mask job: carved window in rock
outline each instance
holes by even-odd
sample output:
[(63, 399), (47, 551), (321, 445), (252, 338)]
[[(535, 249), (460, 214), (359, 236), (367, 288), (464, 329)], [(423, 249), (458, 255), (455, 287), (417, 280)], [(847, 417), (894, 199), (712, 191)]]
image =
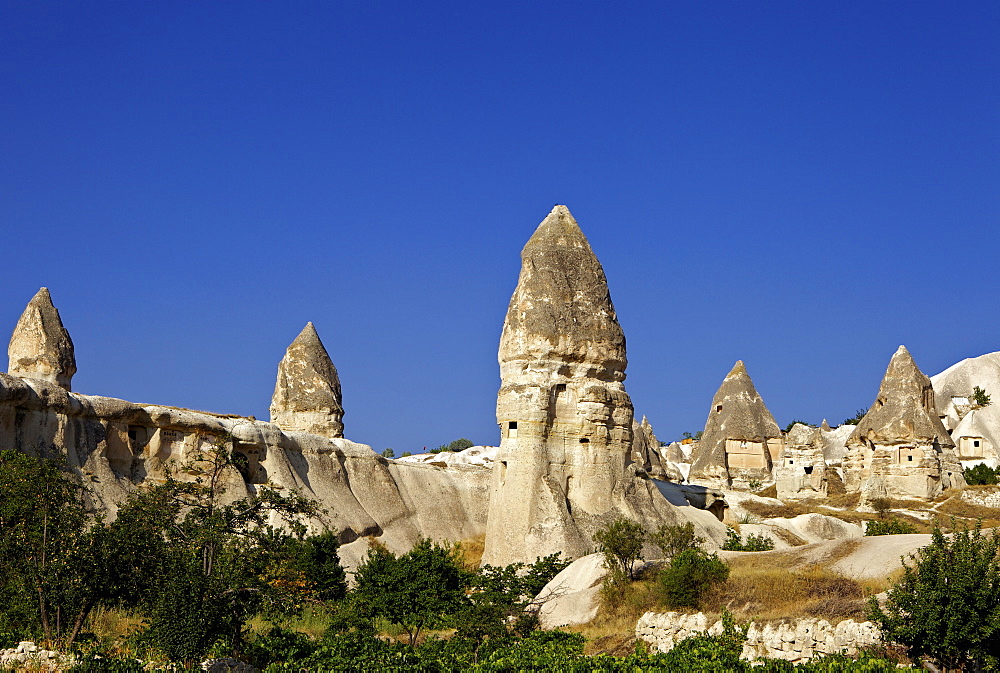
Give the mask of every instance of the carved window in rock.
[(803, 467), (805, 475), (811, 475), (813, 471), (813, 466), (805, 466)]
[(517, 437), (518, 433), (518, 421), (509, 421), (507, 425), (507, 436), (512, 439)]

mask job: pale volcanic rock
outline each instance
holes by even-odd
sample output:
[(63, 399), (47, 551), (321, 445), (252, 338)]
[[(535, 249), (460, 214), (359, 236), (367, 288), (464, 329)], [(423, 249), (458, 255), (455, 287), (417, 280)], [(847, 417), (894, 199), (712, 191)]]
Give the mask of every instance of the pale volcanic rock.
[(29, 377), (54, 383), (67, 391), (71, 389), (71, 379), (77, 370), (73, 343), (68, 332), (63, 325), (58, 311), (54, 306), (47, 288), (42, 287), (30, 301), (18, 321), (9, 343), (8, 352), (9, 360), (8, 373), (15, 376)]
[(312, 322), (309, 322), (288, 348), (278, 367), (278, 374), (270, 408), (271, 421), (283, 429), (290, 431), (302, 431), (331, 438), (343, 438), (343, 414), (341, 386), (337, 371)]
[(660, 453), (660, 444), (648, 419), (644, 415), (641, 422), (633, 419), (632, 460), (653, 478), (677, 480), (682, 478), (679, 471), (664, 460)]
[(868, 412), (855, 428), (847, 442), (848, 454), (844, 461), (845, 484), (848, 490), (860, 490), (865, 498), (881, 496), (931, 498), (947, 488), (964, 486), (965, 482), (954, 451), (954, 443), (940, 419), (935, 404), (935, 396), (930, 379), (921, 372), (905, 346), (900, 346), (891, 359), (877, 397)]
[(770, 481), (772, 465), (780, 453), (782, 445), (782, 432), (756, 390), (743, 362), (737, 361), (722, 383), (714, 397), (702, 436), (692, 462), (689, 481), (715, 488), (747, 488), (751, 480)]
[(655, 488), (642, 468), (631, 461), (634, 412), (624, 387), (626, 359), (625, 340), (612, 303), (605, 274), (582, 231), (566, 207), (557, 205), (539, 226), (523, 248), (521, 273), (507, 312), (499, 348), (501, 383), (497, 401), (497, 419), (501, 429), (501, 444), (495, 465), (483, 562), (501, 566), (514, 561), (532, 562), (538, 557), (560, 551), (571, 558), (586, 554), (593, 546), (592, 535), (601, 525), (621, 515), (653, 527), (676, 521), (680, 516)]
[(779, 460), (773, 467), (778, 499), (789, 499), (819, 497), (826, 497), (828, 489), (824, 453), (823, 430), (796, 422), (785, 436), (783, 449)]

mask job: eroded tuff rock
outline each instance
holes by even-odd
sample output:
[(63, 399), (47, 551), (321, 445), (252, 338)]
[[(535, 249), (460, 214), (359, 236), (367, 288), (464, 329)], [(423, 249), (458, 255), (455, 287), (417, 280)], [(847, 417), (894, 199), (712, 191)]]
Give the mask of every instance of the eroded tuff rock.
[(337, 371), (315, 329), (310, 321), (288, 348), (278, 367), (277, 379), (270, 408), (271, 421), (284, 430), (306, 432), (330, 438), (342, 438), (344, 426), (342, 422), (343, 414), (341, 386)]
[(678, 481), (683, 478), (677, 468), (670, 465), (664, 460), (660, 453), (660, 444), (651, 425), (644, 415), (641, 422), (633, 419), (632, 433), (633, 437), (632, 444), (632, 461), (650, 476), (659, 479), (668, 479)]
[(891, 359), (875, 401), (847, 440), (848, 453), (844, 460), (845, 484), (849, 490), (860, 490), (865, 498), (878, 496), (932, 498), (946, 488), (965, 486), (960, 466), (954, 453), (954, 443), (939, 418), (930, 379), (921, 372), (905, 346), (900, 346)]
[(589, 552), (593, 533), (601, 524), (622, 514), (651, 526), (677, 521), (678, 514), (655, 489), (645, 472), (631, 460), (634, 415), (631, 401), (624, 388), (626, 359), (625, 340), (611, 300), (604, 271), (568, 208), (557, 205), (535, 231), (521, 252), (522, 270), (507, 312), (500, 343), (499, 360), (502, 381), (497, 402), (497, 419), (501, 429), (501, 444), (495, 464), (483, 562), (498, 565), (534, 559), (558, 551), (572, 558)]
[(778, 499), (789, 499), (819, 497), (826, 497), (828, 490), (823, 435), (822, 429), (796, 423), (785, 436), (783, 449), (780, 458), (773, 467)]
[(693, 458), (689, 481), (714, 488), (748, 488), (750, 481), (770, 482), (772, 465), (777, 459), (782, 449), (782, 433), (754, 386), (742, 361), (737, 361), (722, 383), (714, 397), (698, 449)]
[(8, 372), (13, 375), (35, 378), (53, 383), (68, 391), (71, 387), (71, 380), (77, 369), (73, 343), (68, 332), (63, 326), (58, 310), (53, 306), (48, 288), (42, 287), (30, 301), (18, 321), (9, 343), (8, 353), (9, 359)]

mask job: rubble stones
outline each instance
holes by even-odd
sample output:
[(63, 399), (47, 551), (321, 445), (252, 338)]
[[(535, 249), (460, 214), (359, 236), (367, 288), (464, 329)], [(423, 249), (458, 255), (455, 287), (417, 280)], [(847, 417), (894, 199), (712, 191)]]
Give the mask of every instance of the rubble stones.
[[(833, 625), (824, 619), (804, 618), (791, 623), (786, 622), (759, 625), (752, 622), (748, 626), (741, 658), (751, 661), (760, 657), (783, 659), (794, 663), (807, 661), (815, 656), (826, 654), (856, 655), (859, 648), (881, 643), (880, 633), (873, 621), (859, 622), (848, 619)], [(667, 652), (683, 639), (706, 632), (710, 635), (719, 635), (724, 631), (721, 620), (708, 627), (706, 616), (702, 613), (687, 615), (674, 612), (662, 613), (646, 612), (636, 624), (636, 638), (650, 644), (656, 651)]]

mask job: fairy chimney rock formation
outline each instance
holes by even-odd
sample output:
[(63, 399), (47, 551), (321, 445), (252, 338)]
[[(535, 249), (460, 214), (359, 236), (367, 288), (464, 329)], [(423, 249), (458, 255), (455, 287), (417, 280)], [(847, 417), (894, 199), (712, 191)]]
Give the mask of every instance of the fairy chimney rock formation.
[(315, 329), (310, 321), (288, 348), (278, 367), (277, 379), (270, 409), (271, 421), (285, 431), (300, 431), (332, 438), (343, 438), (343, 415), (341, 387), (337, 371)]
[(612, 304), (604, 271), (568, 208), (560, 205), (552, 210), (523, 247), (520, 277), (508, 308), (499, 347), (501, 383), (497, 401), (497, 418), (502, 435), (494, 474), (483, 563), (496, 564), (527, 561), (558, 551), (572, 558), (588, 553), (593, 544), (591, 534), (606, 520), (623, 514), (635, 519), (663, 517), (648, 488), (649, 480), (636, 478), (636, 466), (632, 464), (633, 405), (624, 388), (626, 360), (625, 339)]
[(52, 383), (68, 391), (71, 389), (71, 379), (77, 370), (73, 343), (68, 332), (63, 325), (58, 311), (54, 306), (47, 288), (42, 287), (30, 301), (18, 321), (9, 343), (8, 353), (9, 359), (8, 373), (15, 376), (39, 379)]
[(828, 486), (822, 429), (796, 422), (785, 436), (783, 451), (773, 470), (778, 499), (791, 499), (817, 497), (825, 497), (828, 492)]
[(782, 434), (776, 422), (756, 390), (743, 362), (737, 361), (714, 396), (697, 453), (693, 458), (689, 481), (713, 488), (748, 488), (751, 481), (770, 482), (772, 465), (776, 462), (783, 446)]
[(866, 498), (881, 496), (932, 498), (946, 488), (965, 486), (961, 469), (954, 452), (955, 445), (940, 419), (935, 404), (935, 394), (930, 380), (918, 367), (905, 346), (900, 346), (891, 359), (874, 403), (847, 440), (848, 453), (844, 461), (845, 484), (849, 490), (860, 490)]

